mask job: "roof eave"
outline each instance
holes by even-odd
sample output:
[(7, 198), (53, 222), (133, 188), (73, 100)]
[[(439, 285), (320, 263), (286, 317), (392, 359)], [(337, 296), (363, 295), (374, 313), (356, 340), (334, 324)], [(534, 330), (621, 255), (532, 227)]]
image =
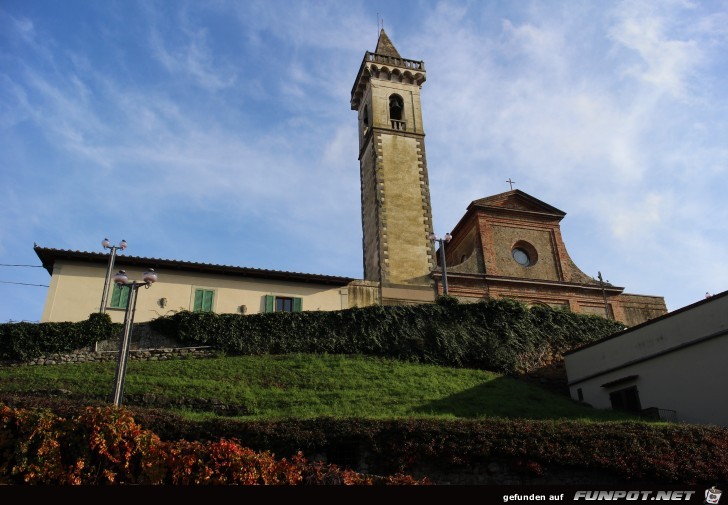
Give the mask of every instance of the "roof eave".
[[(180, 271), (192, 271), (204, 273), (214, 273), (224, 275), (233, 275), (242, 277), (263, 278), (273, 280), (282, 280), (296, 282), (305, 282), (332, 285), (344, 285), (357, 279), (347, 277), (326, 275), (251, 268), (226, 265), (221, 265), (154, 258), (123, 255), (115, 257), (115, 265), (140, 266), (146, 268), (165, 269), (172, 269)], [(52, 276), (54, 263), (58, 260), (67, 260), (94, 263), (106, 263), (108, 259), (108, 254), (92, 252), (76, 251), (43, 248), (37, 246), (33, 248), (46, 269)]]

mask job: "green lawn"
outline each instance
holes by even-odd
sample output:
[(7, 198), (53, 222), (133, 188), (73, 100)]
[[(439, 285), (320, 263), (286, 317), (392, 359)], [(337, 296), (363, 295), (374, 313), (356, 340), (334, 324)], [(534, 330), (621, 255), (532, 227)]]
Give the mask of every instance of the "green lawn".
[[(292, 354), (294, 355), (224, 357), (209, 359), (187, 359), (153, 362), (130, 361), (127, 368), (125, 395), (150, 393), (167, 398), (216, 399), (227, 404), (243, 406), (249, 414), (240, 419), (264, 419), (338, 417), (378, 418), (433, 417), (449, 419), (495, 417), (537, 419), (581, 419), (587, 421), (602, 421), (634, 419), (628, 415), (593, 409), (534, 385), (485, 371), (416, 364), (387, 359), (356, 356)], [(40, 366), (0, 367), (0, 389), (3, 393), (50, 392), (61, 389), (70, 391), (73, 395), (97, 400), (111, 398), (116, 365), (111, 362)], [(212, 412), (186, 411), (182, 415), (192, 418), (213, 416)]]

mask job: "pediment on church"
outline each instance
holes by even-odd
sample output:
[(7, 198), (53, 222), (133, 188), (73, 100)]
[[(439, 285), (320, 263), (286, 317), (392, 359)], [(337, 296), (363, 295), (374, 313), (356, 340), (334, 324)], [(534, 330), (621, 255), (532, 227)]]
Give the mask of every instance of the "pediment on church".
[(474, 208), (501, 210), (511, 210), (521, 212), (537, 213), (551, 215), (560, 219), (564, 217), (566, 213), (526, 193), (519, 190), (513, 190), (507, 192), (479, 199), (472, 202), (468, 209)]

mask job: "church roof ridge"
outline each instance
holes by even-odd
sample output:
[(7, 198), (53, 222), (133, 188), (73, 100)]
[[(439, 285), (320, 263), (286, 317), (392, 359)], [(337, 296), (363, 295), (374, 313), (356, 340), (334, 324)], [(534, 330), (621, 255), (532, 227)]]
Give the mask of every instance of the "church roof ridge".
[(393, 44), (391, 40), (386, 33), (383, 28), (380, 31), (380, 33), (375, 51), (375, 53), (398, 58), (402, 58)]
[(562, 216), (566, 216), (565, 212), (525, 192), (518, 189), (514, 189), (512, 190), (489, 196), (472, 201), (468, 208), (469, 209), (475, 206), (488, 207), (493, 206), (502, 201), (513, 197), (517, 197), (528, 201), (547, 212)]

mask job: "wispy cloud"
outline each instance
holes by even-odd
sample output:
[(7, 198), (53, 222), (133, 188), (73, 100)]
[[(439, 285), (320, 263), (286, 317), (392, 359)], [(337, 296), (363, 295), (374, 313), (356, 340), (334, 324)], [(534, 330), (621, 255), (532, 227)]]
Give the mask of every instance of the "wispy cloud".
[[(638, 55), (638, 59), (626, 65), (623, 70), (626, 74), (653, 86), (657, 92), (669, 94), (677, 98), (687, 98), (689, 92), (686, 88), (694, 71), (701, 63), (702, 53), (698, 44), (692, 39), (683, 40), (671, 37), (669, 24), (678, 22), (680, 18), (674, 16), (675, 11), (670, 9), (665, 16), (660, 11), (660, 7), (671, 6), (669, 2), (658, 4), (650, 2), (624, 2), (614, 11), (615, 21), (609, 31), (610, 37), (622, 48), (633, 51)], [(690, 9), (690, 3), (680, 2), (678, 6)]]
[(214, 91), (224, 88), (232, 87), (236, 81), (236, 74), (232, 66), (227, 65), (221, 69), (215, 65), (213, 56), (206, 42), (208, 32), (202, 28), (192, 32), (184, 31), (187, 38), (181, 45), (170, 49), (156, 29), (150, 34), (150, 45), (154, 56), (164, 67), (167, 71), (174, 75), (186, 75), (192, 77), (198, 85), (210, 91)]
[[(365, 50), (375, 49), (377, 11), (385, 18), (387, 32), (404, 57), (425, 60), (428, 78), (421, 88), (428, 164), (436, 232), (450, 231), (472, 200), (507, 190), (509, 177), (523, 190), (567, 212), (562, 224), (570, 254), (586, 273), (602, 270), (628, 291), (667, 295), (670, 308), (687, 304), (693, 291), (721, 291), (713, 283), (728, 283), (726, 269), (711, 263), (708, 245), (726, 248), (728, 212), (725, 206), (728, 124), (726, 50), (728, 34), (725, 10), (703, 3), (630, 1), (617, 3), (585, 2), (420, 2), (415, 10), (398, 3), (319, 1), (132, 3), (111, 12), (79, 6), (88, 16), (83, 29), (73, 30), (79, 17), (68, 9), (36, 11), (17, 4), (0, 11), (0, 177), (2, 181), (0, 252), (26, 251), (35, 240), (52, 247), (86, 248), (107, 234), (133, 242), (135, 254), (304, 271), (361, 275), (361, 230), (356, 113), (349, 108), (350, 90)], [(55, 23), (44, 16), (71, 16)]]

